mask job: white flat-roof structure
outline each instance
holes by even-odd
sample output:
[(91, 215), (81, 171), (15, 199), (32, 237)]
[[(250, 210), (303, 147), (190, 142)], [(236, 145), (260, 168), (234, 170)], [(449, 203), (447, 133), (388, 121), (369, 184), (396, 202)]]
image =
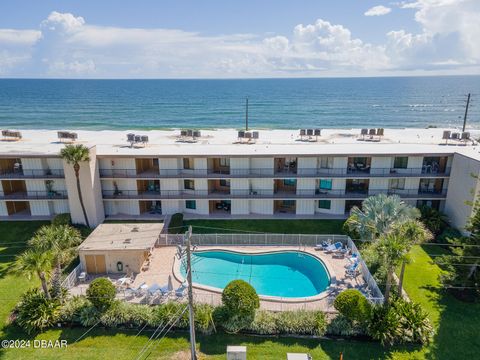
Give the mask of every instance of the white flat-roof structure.
[(79, 256), (84, 269), (89, 273), (128, 273), (127, 269), (135, 273), (139, 273), (143, 263), (148, 257), (158, 240), (163, 227), (162, 223), (107, 223), (98, 225), (94, 231), (89, 235), (79, 247)]
[[(242, 137), (235, 129), (203, 130), (196, 137), (182, 135), (180, 130), (124, 131), (74, 131), (78, 136), (74, 143), (90, 147), (90, 162), (81, 165), (80, 178), (83, 199), (90, 224), (94, 226), (102, 222), (105, 217), (113, 219), (160, 219), (176, 212), (184, 212), (188, 217), (211, 218), (341, 218), (347, 216), (350, 209), (369, 196), (381, 193), (400, 195), (407, 202), (416, 206), (427, 205), (446, 212), (455, 226), (462, 229), (472, 210), (465, 204), (478, 189), (478, 180), (470, 175), (480, 174), (480, 146), (476, 140), (480, 132), (471, 130), (468, 139), (462, 139), (459, 129), (385, 129), (381, 135), (361, 135), (361, 129), (322, 129), (320, 135), (301, 135), (299, 130), (258, 130), (258, 138)], [(0, 141), (0, 219), (31, 219), (47, 218), (62, 212), (71, 212), (74, 222), (85, 223), (72, 167), (59, 158), (59, 152), (66, 145), (58, 140), (56, 130), (22, 130), (22, 138), (17, 141)], [(127, 142), (127, 134), (148, 136), (148, 142)], [(445, 139), (445, 131), (455, 133), (455, 137)]]

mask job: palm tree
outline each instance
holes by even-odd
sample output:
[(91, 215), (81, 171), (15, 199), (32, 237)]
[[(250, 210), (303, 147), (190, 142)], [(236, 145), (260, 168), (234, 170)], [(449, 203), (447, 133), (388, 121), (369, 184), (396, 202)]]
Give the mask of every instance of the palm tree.
[(18, 274), (24, 275), (30, 279), (33, 274), (36, 274), (39, 278), (41, 282), (42, 288), (44, 292), (47, 299), (51, 299), (51, 297), (48, 288), (47, 279), (49, 275), (52, 268), (52, 257), (50, 252), (46, 252), (36, 249), (30, 249), (17, 256), (13, 267), (12, 271)]
[[(82, 238), (78, 230), (68, 225), (64, 225), (56, 226), (50, 225), (41, 227), (29, 241), (29, 245), (40, 251), (46, 252), (50, 252), (55, 266), (55, 271), (52, 280), (52, 286), (55, 284), (59, 285), (62, 272), (62, 266), (70, 262), (75, 257), (77, 246), (82, 242)], [(54, 289), (57, 295), (60, 295), (60, 291), (59, 286), (54, 286)]]
[[(397, 226), (396, 232), (397, 231), (410, 243), (410, 247), (414, 245), (423, 243), (432, 240), (433, 236), (429, 229), (420, 221), (416, 220), (411, 220)], [(409, 259), (407, 257), (402, 263), (399, 279), (398, 290), (398, 294), (402, 294), (403, 283), (404, 277), (405, 267)]]
[(80, 167), (80, 163), (83, 162), (90, 161), (89, 153), (89, 149), (85, 146), (81, 144), (76, 145), (67, 145), (61, 150), (60, 155), (67, 163), (72, 165), (75, 173), (80, 204), (82, 209), (85, 220), (86, 226), (90, 227), (86, 211), (83, 200), (80, 183), (79, 173)]
[(398, 224), (410, 220), (419, 218), (420, 214), (419, 210), (407, 204), (397, 195), (389, 196), (383, 194), (379, 194), (374, 196), (369, 197), (362, 202), (362, 209), (355, 207), (352, 208), (350, 216), (345, 223), (349, 230), (356, 232), (363, 239), (372, 241), (378, 239), (382, 234), (386, 234), (394, 224)]
[(377, 251), (380, 256), (387, 270), (387, 275), (385, 291), (385, 303), (388, 303), (394, 271), (402, 263), (402, 267), (398, 289), (400, 294), (402, 289), (405, 266), (409, 259), (408, 255), (413, 245), (426, 241), (432, 238), (431, 234), (420, 221), (415, 220), (411, 220), (403, 223), (394, 225), (390, 231), (381, 237), (377, 242), (372, 245)]

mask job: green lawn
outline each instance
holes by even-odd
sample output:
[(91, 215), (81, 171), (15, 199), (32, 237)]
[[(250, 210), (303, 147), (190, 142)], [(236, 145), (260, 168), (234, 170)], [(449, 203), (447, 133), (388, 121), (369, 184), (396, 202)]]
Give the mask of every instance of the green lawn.
[[(437, 329), (433, 344), (423, 350), (416, 347), (403, 347), (386, 350), (376, 343), (339, 340), (318, 340), (283, 338), (267, 338), (219, 334), (208, 336), (197, 336), (198, 348), (206, 359), (225, 359), (226, 344), (242, 344), (248, 346), (249, 359), (284, 359), (286, 352), (307, 352), (313, 355), (313, 359), (338, 359), (340, 352), (344, 352), (344, 359), (477, 359), (480, 352), (480, 344), (477, 335), (480, 318), (480, 309), (478, 305), (464, 304), (449, 296), (442, 295), (439, 290), (438, 275), (440, 270), (432, 263), (427, 251), (442, 251), (436, 247), (418, 246), (412, 250), (412, 263), (407, 266), (405, 278), (405, 288), (413, 300), (421, 302), (428, 312)], [(75, 344), (75, 340), (83, 334), (86, 329), (54, 329), (34, 337), (27, 336), (13, 326), (0, 326), (1, 338), (18, 339), (67, 339), (69, 344), (68, 349), (54, 350), (0, 350), (0, 359), (98, 359), (113, 358), (117, 360), (133, 358), (147, 341), (151, 332), (144, 332), (136, 337), (137, 329), (118, 331), (95, 329)], [(6, 256), (0, 256), (0, 317), (5, 320), (22, 292), (37, 283), (23, 278), (13, 277), (5, 273), (14, 254), (21, 252), (25, 242), (41, 224), (32, 222), (18, 223), (0, 223), (0, 254)], [(285, 232), (309, 232), (340, 233), (341, 222), (314, 221), (265, 221), (264, 220), (230, 222), (222, 221), (209, 221), (207, 226), (262, 231)], [(188, 339), (185, 333), (177, 333), (167, 337), (154, 347), (149, 359), (170, 359), (183, 358), (179, 353), (188, 351)], [(191, 221), (198, 224), (206, 222)]]
[(342, 226), (345, 220), (267, 220), (191, 220), (185, 221), (185, 225), (191, 225), (194, 233), (229, 233), (237, 231), (244, 232), (266, 232), (270, 233), (309, 234), (343, 234)]

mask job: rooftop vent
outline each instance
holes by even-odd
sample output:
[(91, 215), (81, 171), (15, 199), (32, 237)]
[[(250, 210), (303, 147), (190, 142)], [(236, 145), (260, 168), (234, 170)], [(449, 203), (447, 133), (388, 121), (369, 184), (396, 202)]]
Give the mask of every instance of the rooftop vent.
[(131, 243), (131, 239), (129, 238), (126, 239), (122, 242), (125, 244), (130, 244)]
[(139, 228), (137, 227), (133, 227), (131, 231), (132, 232), (138, 232), (139, 230)]
[(197, 139), (201, 137), (201, 133), (199, 130), (187, 129), (183, 129), (182, 131), (181, 129), (179, 136), (177, 136), (177, 142), (187, 142), (191, 143), (193, 142), (197, 142)]

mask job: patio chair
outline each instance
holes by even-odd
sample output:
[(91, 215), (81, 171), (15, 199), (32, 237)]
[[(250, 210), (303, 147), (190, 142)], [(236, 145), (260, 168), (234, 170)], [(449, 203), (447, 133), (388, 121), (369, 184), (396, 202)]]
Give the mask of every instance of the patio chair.
[(174, 293), (176, 298), (179, 299), (183, 298), (185, 295), (186, 290), (187, 288), (186, 284), (182, 283), (179, 288), (176, 289)]
[(356, 253), (352, 253), (350, 257), (348, 257), (347, 261), (348, 260), (350, 264), (354, 264), (354, 263), (358, 262), (359, 258), (358, 259), (358, 254)]
[(350, 277), (354, 277), (358, 276), (359, 272), (359, 264), (358, 262), (353, 264), (345, 270), (345, 275)]
[(318, 251), (322, 251), (329, 247), (332, 243), (331, 239), (327, 239), (329, 240), (324, 241), (319, 244), (315, 245), (314, 250)]
[(348, 255), (349, 249), (347, 248), (342, 246), (341, 248), (334, 251), (332, 255), (335, 258), (344, 258), (347, 253)]
[(341, 242), (336, 242), (335, 244), (329, 245), (329, 246), (325, 248), (325, 253), (332, 253), (338, 250), (342, 249), (343, 246)]

